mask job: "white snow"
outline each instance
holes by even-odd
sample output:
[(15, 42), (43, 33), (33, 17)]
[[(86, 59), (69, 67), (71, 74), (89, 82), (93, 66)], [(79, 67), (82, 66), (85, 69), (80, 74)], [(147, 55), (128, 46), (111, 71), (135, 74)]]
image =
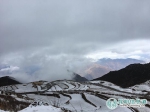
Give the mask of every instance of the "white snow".
[(120, 108), (117, 108), (113, 110), (109, 111), (110, 112), (133, 112), (128, 108), (122, 107), (118, 107)]
[[(25, 98), (34, 99), (29, 101), (35, 101), (39, 100), (44, 102), (48, 102), (51, 105), (55, 105), (56, 107), (60, 107), (60, 108), (56, 108), (52, 106), (42, 106), (32, 107), (30, 106), (19, 112), (61, 112), (61, 109), (59, 109), (63, 107), (69, 110), (75, 111), (75, 110), (79, 111), (83, 110), (83, 112), (95, 112), (93, 111), (100, 112), (130, 112), (132, 111), (128, 108), (118, 107), (114, 110), (111, 110), (106, 107), (106, 100), (105, 100), (99, 96), (98, 98), (95, 94), (100, 94), (109, 97), (116, 98), (130, 98), (131, 96), (135, 98), (139, 95), (144, 95), (145, 93), (141, 90), (150, 90), (150, 82), (148, 82), (128, 88), (125, 89), (111, 83), (104, 81), (94, 81), (86, 82), (82, 83), (78, 82), (63, 80), (62, 81), (58, 80), (60, 81), (48, 82), (44, 82), (43, 84), (39, 85), (34, 83), (20, 84), (15, 85), (11, 86), (1, 87), (0, 88), (1, 90), (5, 90), (6, 87), (7, 87), (7, 90), (12, 90), (16, 92), (16, 93), (33, 92), (43, 91), (42, 94), (29, 93), (23, 94)], [(17, 95), (10, 95), (13, 97), (17, 100), (22, 101), (26, 101), (25, 99), (17, 97)], [(85, 95), (86, 99), (93, 103), (96, 107), (86, 101), (82, 98), (82, 93)], [(142, 111), (145, 112), (150, 109), (147, 109), (143, 108)], [(0, 112), (6, 112), (1, 110), (0, 110)], [(63, 94), (60, 93), (63, 92)]]
[(32, 107), (30, 106), (18, 112), (62, 112), (60, 108), (57, 108), (50, 105), (48, 106), (42, 106), (44, 105), (40, 106)]

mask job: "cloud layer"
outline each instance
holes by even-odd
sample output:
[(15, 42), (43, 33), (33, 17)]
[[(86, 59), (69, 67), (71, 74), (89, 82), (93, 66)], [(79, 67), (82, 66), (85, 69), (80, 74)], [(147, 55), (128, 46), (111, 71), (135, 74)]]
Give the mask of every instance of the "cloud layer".
[(112, 58), (134, 58), (149, 61), (150, 53), (149, 51), (150, 47), (149, 43), (150, 41), (150, 6), (149, 8), (150, 2), (149, 0), (124, 0), (126, 1), (120, 0), (93, 0), (95, 1), (87, 0), (75, 0), (71, 1), (65, 0), (61, 0), (57, 1), (53, 0), (49, 1), (49, 0), (40, 1), (34, 0), (12, 0), (1, 0), (0, 3), (0, 57), (1, 63), (6, 63), (15, 67), (16, 66), (20, 68), (20, 74), (29, 74), (36, 77), (36, 78), (43, 77), (47, 78), (49, 74), (59, 77), (61, 73), (66, 74), (66, 69), (71, 69), (77, 71), (83, 67), (90, 63), (91, 59), (96, 59), (105, 57)]
[(7, 1), (3, 0), (0, 4), (0, 16), (1, 14), (0, 23), (0, 39), (1, 37), (0, 46), (0, 52), (1, 54), (13, 51), (24, 50), (34, 48), (43, 47), (47, 46), (54, 50), (52, 53), (58, 53), (62, 52), (75, 54), (78, 53), (86, 53), (92, 50), (96, 47), (102, 48), (103, 46), (107, 46), (113, 44), (117, 42), (128, 40), (143, 39), (149, 39), (150, 34), (149, 30), (150, 30), (150, 14), (149, 0), (140, 1), (140, 0), (133, 1), (129, 0), (124, 1), (116, 0), (115, 1), (109, 0), (110, 1), (102, 0), (94, 0), (96, 1), (87, 0), (79, 1), (81, 0), (67, 1), (53, 1), (44, 0), (46, 1), (28, 0), (24, 1), (16, 0), (13, 1), (9, 0)]

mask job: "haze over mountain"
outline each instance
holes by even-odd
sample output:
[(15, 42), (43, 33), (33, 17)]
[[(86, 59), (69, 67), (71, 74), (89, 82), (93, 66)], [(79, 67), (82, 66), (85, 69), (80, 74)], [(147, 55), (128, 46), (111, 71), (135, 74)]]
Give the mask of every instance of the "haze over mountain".
[(95, 78), (99, 77), (109, 72), (110, 70), (111, 72), (111, 69), (105, 66), (99, 65), (101, 64), (94, 63), (90, 65), (82, 71), (80, 72), (84, 75), (83, 76), (90, 80), (94, 79)]
[(136, 59), (131, 58), (121, 59), (117, 59), (103, 58), (104, 59), (100, 59), (95, 63), (101, 64), (99, 65), (105, 66), (111, 69), (112, 70), (118, 70), (123, 68), (131, 64), (138, 63), (142, 63), (140, 64), (145, 63), (144, 61)]
[(144, 61), (130, 58), (124, 59), (117, 59), (103, 58), (104, 59), (100, 59), (93, 64), (92, 64), (85, 69), (83, 73), (86, 78), (90, 80), (92, 80), (92, 79), (100, 77), (108, 73), (108, 72), (121, 69), (131, 64), (138, 63), (145, 63)]
[[(21, 81), (16, 79), (16, 78), (8, 76), (3, 76), (5, 77), (0, 77), (0, 86), (4, 86), (18, 84), (24, 83), (22, 82)], [(69, 76), (72, 78), (66, 79), (66, 77), (65, 77), (62, 79), (61, 80), (65, 79), (66, 80), (71, 80), (79, 82), (88, 81), (87, 79), (83, 77), (76, 73), (72, 72), (72, 75), (71, 73), (72, 76)], [(22, 78), (21, 80), (23, 80)], [(69, 72), (69, 71), (68, 70), (68, 72)], [(59, 78), (58, 77), (58, 79), (59, 79)]]
[(79, 82), (88, 81), (87, 79), (75, 73), (73, 73), (74, 76), (72, 80), (75, 81)]
[(150, 63), (146, 63), (148, 64), (133, 64), (129, 65), (126, 67), (117, 71), (112, 71), (108, 73), (101, 77), (94, 79), (95, 80), (102, 80), (114, 83), (115, 84), (124, 88), (133, 86), (138, 84), (143, 83), (149, 80), (150, 80)]

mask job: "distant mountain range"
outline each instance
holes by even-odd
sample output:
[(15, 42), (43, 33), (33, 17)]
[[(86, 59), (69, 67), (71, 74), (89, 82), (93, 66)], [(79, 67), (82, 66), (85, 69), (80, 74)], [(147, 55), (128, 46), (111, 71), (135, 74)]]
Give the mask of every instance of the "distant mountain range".
[[(106, 75), (109, 74), (110, 71), (118, 70), (125, 67), (130, 64), (137, 63), (144, 63), (144, 61), (128, 58), (126, 59), (107, 59), (103, 58), (105, 59), (101, 59), (96, 62), (95, 62), (89, 66), (84, 70), (83, 69), (84, 75), (80, 76), (79, 74), (73, 72), (71, 73), (72, 75), (72, 79), (69, 80), (72, 80), (80, 82), (83, 81), (87, 81), (88, 78), (90, 80), (95, 79), (102, 76), (106, 74)], [(4, 77), (1, 77), (0, 80), (0, 86), (5, 85), (17, 84), (20, 83), (20, 82), (8, 76)], [(0, 72), (3, 69), (11, 67), (8, 65), (1, 65), (0, 68)], [(112, 77), (111, 75), (110, 77)], [(113, 82), (115, 82), (114, 80)], [(82, 77), (83, 76), (85, 77)], [(110, 81), (111, 83), (111, 80)], [(124, 88), (124, 85), (123, 86)]]
[(111, 71), (118, 70), (123, 68), (131, 64), (138, 63), (143, 63), (141, 64), (145, 63), (144, 61), (135, 59), (128, 58), (126, 59), (116, 59), (102, 58), (104, 59), (100, 59), (96, 62), (87, 67), (82, 74), (83, 74), (83, 76), (90, 80), (92, 80), (92, 79), (100, 77), (110, 72)]
[(136, 85), (137, 84), (143, 83), (149, 80), (150, 80), (150, 63), (146, 63), (148, 64), (132, 64), (124, 68), (117, 71), (112, 71), (103, 76), (99, 78), (93, 80), (102, 80), (110, 82), (115, 84), (124, 88)]
[(110, 70), (111, 72), (111, 69), (105, 66), (99, 65), (101, 64), (94, 63), (93, 64), (86, 68), (84, 71), (85, 76), (84, 77), (90, 80), (94, 78), (100, 77), (101, 76), (109, 72)]
[(145, 62), (141, 60), (134, 59), (130, 58), (124, 59), (114, 59), (104, 58), (99, 60), (95, 63), (101, 64), (99, 65), (105, 66), (111, 69), (112, 70), (118, 70), (123, 68), (131, 64), (138, 63), (144, 64)]

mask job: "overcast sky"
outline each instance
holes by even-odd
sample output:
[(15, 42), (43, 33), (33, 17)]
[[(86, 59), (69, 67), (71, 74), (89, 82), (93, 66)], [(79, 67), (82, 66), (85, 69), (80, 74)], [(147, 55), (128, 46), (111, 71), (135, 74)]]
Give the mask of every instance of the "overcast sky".
[[(46, 78), (53, 73), (57, 78), (61, 74), (66, 74), (64, 69), (68, 69), (77, 70), (91, 62), (91, 60), (94, 60), (102, 58), (131, 58), (140, 59), (149, 62), (150, 58), (150, 0), (0, 0), (0, 64), (6, 64), (11, 65), (14, 72), (18, 70), (26, 77), (26, 74), (32, 74), (34, 77), (41, 78), (41, 74)], [(17, 67), (15, 70), (13, 67)], [(23, 75), (18, 75), (22, 77)]]

